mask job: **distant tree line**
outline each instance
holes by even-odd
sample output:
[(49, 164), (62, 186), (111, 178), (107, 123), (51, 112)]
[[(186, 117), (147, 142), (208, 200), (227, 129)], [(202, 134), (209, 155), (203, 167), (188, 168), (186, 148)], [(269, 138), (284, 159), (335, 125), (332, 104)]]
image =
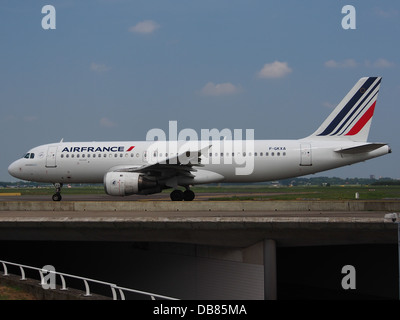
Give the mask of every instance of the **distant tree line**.
[[(0, 182), (0, 188), (30, 188), (49, 187), (53, 187), (53, 184), (49, 183), (28, 182), (26, 182), (28, 181), (19, 181), (15, 182)], [(95, 185), (97, 184), (70, 184), (73, 186), (84, 186)]]
[(323, 186), (342, 185), (400, 185), (400, 180), (387, 177), (378, 179), (368, 178), (349, 178), (327, 177), (312, 177), (310, 178), (299, 178), (280, 180), (279, 184), (288, 186), (290, 185), (294, 186), (315, 185)]

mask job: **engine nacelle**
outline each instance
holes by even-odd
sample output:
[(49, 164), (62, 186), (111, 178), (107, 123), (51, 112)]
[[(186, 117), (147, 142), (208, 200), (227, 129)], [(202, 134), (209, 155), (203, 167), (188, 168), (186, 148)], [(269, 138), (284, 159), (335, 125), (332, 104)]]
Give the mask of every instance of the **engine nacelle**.
[(162, 188), (158, 185), (156, 181), (152, 181), (148, 179), (143, 175), (139, 173), (131, 172), (107, 172), (104, 177), (104, 182), (105, 192), (110, 195), (115, 196), (125, 196), (135, 194), (149, 194), (161, 192)]

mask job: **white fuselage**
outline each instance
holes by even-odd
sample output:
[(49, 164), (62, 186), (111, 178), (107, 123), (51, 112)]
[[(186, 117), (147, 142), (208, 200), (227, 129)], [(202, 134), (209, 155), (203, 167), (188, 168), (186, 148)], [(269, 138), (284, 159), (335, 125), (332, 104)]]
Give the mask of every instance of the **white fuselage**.
[[(350, 154), (337, 152), (338, 150), (357, 146), (365, 143), (346, 141), (324, 141), (302, 139), (298, 140), (268, 140), (240, 141), (231, 142), (227, 141), (157, 142), (150, 141), (134, 142), (65, 142), (43, 145), (31, 149), (25, 157), (15, 161), (8, 168), (10, 175), (23, 180), (54, 183), (102, 183), (106, 173), (121, 168), (133, 168), (158, 163), (189, 150), (194, 151), (203, 149), (199, 166), (194, 162), (194, 179), (191, 184), (218, 182), (256, 182), (276, 180), (305, 175), (348, 165), (380, 156), (390, 152), (390, 148), (386, 145), (369, 152)], [(213, 173), (210, 175), (196, 175), (200, 171)]]

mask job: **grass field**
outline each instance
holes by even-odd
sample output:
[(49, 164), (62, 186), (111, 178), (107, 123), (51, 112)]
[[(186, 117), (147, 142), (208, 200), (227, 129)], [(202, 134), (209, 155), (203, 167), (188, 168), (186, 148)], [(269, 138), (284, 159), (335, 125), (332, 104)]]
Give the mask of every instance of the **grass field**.
[(31, 294), (27, 292), (21, 288), (17, 286), (1, 285), (0, 286), (0, 300), (36, 300), (36, 298)]
[[(210, 200), (307, 200), (349, 200), (354, 199), (357, 192), (360, 200), (384, 200), (393, 199), (400, 200), (400, 186), (364, 186), (360, 185), (348, 186), (330, 186), (328, 187), (314, 186), (276, 187), (262, 185), (224, 185), (220, 186), (198, 186), (191, 188), (196, 194), (207, 193), (218, 193), (218, 197), (214, 198), (210, 197)], [(0, 194), (13, 193), (18, 192), (22, 195), (50, 195), (54, 193), (54, 188), (50, 187), (42, 188), (6, 188), (0, 189)], [(96, 186), (63, 188), (61, 192), (65, 195), (72, 194), (105, 194), (103, 186)], [(169, 193), (171, 190), (164, 190), (163, 193)], [(220, 196), (227, 193), (227, 197)]]

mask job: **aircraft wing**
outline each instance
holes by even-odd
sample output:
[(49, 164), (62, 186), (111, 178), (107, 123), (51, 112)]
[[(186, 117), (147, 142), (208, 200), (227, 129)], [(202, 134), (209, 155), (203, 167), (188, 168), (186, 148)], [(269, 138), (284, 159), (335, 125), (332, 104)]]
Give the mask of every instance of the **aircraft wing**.
[[(188, 151), (182, 152), (176, 156), (161, 159), (155, 163), (149, 163), (145, 165), (141, 166), (131, 167), (116, 167), (112, 169), (112, 171), (123, 172), (132, 172), (143, 173), (149, 176), (153, 176), (162, 178), (166, 178), (172, 176), (186, 176), (191, 178), (196, 177), (190, 172), (194, 172), (198, 171), (194, 167), (202, 167), (200, 156), (207, 153), (209, 148), (213, 145), (209, 145), (204, 148), (196, 151)], [(183, 158), (184, 162), (181, 161)]]

